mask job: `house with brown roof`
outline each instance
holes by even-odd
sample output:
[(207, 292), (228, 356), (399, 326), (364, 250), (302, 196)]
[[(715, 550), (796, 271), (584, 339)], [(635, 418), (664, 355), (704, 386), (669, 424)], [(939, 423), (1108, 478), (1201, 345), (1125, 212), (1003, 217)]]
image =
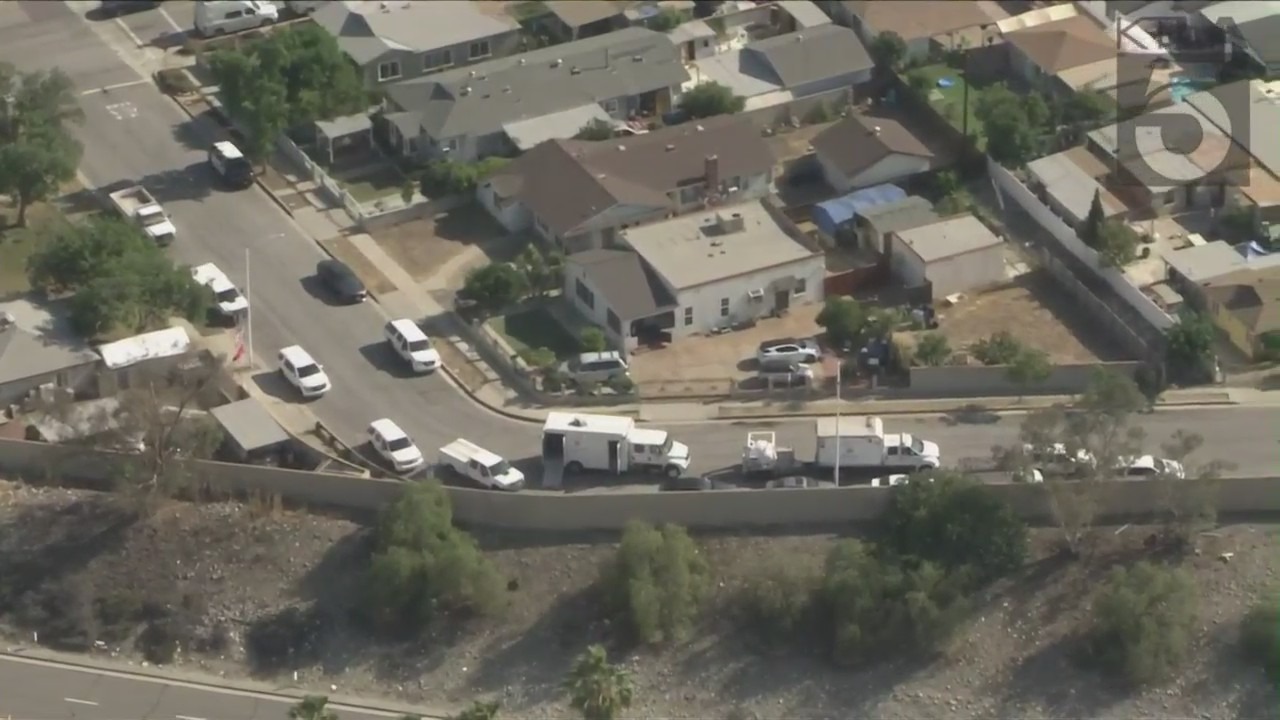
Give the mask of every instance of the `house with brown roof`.
[[(1091, 67), (1098, 68), (1100, 79), (1104, 74), (1103, 63), (1115, 68), (1118, 54), (1115, 40), (1091, 17), (1080, 13), (1072, 16), (1025, 27), (1004, 33), (1010, 57), (1010, 63), (1015, 73), (1036, 87), (1061, 93), (1079, 91), (1082, 87), (1072, 87), (1059, 77), (1081, 68)], [(1088, 77), (1089, 71), (1085, 70), (1074, 74)], [(1109, 84), (1114, 87), (1114, 78)]]
[(994, 4), (951, 0), (831, 0), (819, 3), (837, 23), (854, 28), (865, 43), (870, 44), (880, 33), (893, 32), (903, 39), (907, 48), (907, 59), (923, 59), (936, 49), (953, 49), (961, 47), (978, 47), (984, 44), (981, 38), (983, 27), (992, 25), (1007, 16)]
[(937, 169), (939, 159), (931, 149), (894, 115), (885, 110), (864, 114), (854, 114), (821, 132), (811, 141), (816, 159), (827, 183), (842, 195), (864, 187), (896, 182)]
[(570, 253), (614, 247), (620, 230), (705, 208), (709, 204), (725, 204), (762, 198), (771, 192), (774, 158), (767, 144), (752, 123), (734, 116), (720, 116), (682, 124), (642, 135), (597, 142), (552, 139), (533, 148), (478, 185), (477, 199), (509, 232), (533, 231), (550, 243)]
[(1216, 278), (1205, 283), (1203, 293), (1209, 313), (1215, 324), (1238, 350), (1249, 358), (1260, 359), (1269, 352), (1280, 350), (1280, 267), (1266, 270), (1247, 270)]

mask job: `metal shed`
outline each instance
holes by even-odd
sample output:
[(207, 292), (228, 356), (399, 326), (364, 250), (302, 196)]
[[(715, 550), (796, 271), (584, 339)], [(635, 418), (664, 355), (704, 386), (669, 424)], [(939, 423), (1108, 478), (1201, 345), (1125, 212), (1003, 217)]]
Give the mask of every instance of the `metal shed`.
[(291, 442), (291, 437), (256, 399), (250, 398), (214, 408), (211, 413), (225, 432), (228, 445), (233, 453), (243, 460), (269, 457), (287, 449)]

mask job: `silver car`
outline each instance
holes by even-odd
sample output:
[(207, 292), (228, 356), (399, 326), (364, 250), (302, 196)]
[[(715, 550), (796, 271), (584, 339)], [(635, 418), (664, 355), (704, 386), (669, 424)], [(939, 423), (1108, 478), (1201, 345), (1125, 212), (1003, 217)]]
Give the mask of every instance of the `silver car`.
[(560, 367), (561, 374), (576, 383), (605, 383), (615, 378), (628, 375), (629, 367), (620, 352), (614, 351), (584, 353), (563, 363)]
[(816, 341), (812, 339), (785, 338), (766, 341), (760, 344), (756, 358), (760, 364), (784, 362), (789, 363), (814, 363), (821, 357), (821, 350)]

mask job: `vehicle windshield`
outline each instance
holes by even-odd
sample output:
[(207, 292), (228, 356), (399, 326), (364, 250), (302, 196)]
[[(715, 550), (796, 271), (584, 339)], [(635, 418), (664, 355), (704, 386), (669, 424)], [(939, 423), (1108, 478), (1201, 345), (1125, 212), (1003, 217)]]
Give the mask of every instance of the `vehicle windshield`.
[(412, 447), (412, 442), (407, 437), (403, 437), (392, 440), (387, 443), (388, 449), (393, 452), (407, 449)]
[(420, 352), (432, 349), (432, 345), (428, 339), (411, 341), (409, 344), (409, 350), (412, 352)]
[(237, 301), (240, 297), (239, 292), (233, 288), (229, 288), (215, 294), (217, 301), (221, 303), (231, 303)]
[(297, 368), (297, 373), (298, 377), (308, 377), (321, 373), (319, 366), (313, 363), (314, 364), (305, 365)]
[(660, 446), (660, 450), (661, 454), (665, 455), (669, 455), (672, 449), (673, 442), (669, 435), (664, 442)]
[(488, 467), (490, 475), (494, 477), (505, 475), (511, 471), (511, 466), (507, 461), (503, 460), (493, 465)]
[(913, 437), (911, 447), (914, 452), (919, 455), (923, 455), (924, 451), (924, 445), (922, 440), (917, 437)]

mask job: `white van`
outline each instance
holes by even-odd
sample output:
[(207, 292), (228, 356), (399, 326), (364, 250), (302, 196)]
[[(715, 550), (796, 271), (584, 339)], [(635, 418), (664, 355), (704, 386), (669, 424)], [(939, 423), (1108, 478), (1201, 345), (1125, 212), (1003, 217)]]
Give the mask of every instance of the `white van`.
[(395, 352), (411, 366), (414, 372), (432, 372), (438, 369), (441, 363), (439, 352), (433, 347), (429, 338), (412, 319), (398, 319), (387, 322), (384, 327), (384, 336)]
[(261, 0), (199, 0), (195, 6), (194, 23), (197, 33), (204, 37), (210, 37), (262, 27), (275, 23), (279, 18), (279, 8), (272, 3)]

